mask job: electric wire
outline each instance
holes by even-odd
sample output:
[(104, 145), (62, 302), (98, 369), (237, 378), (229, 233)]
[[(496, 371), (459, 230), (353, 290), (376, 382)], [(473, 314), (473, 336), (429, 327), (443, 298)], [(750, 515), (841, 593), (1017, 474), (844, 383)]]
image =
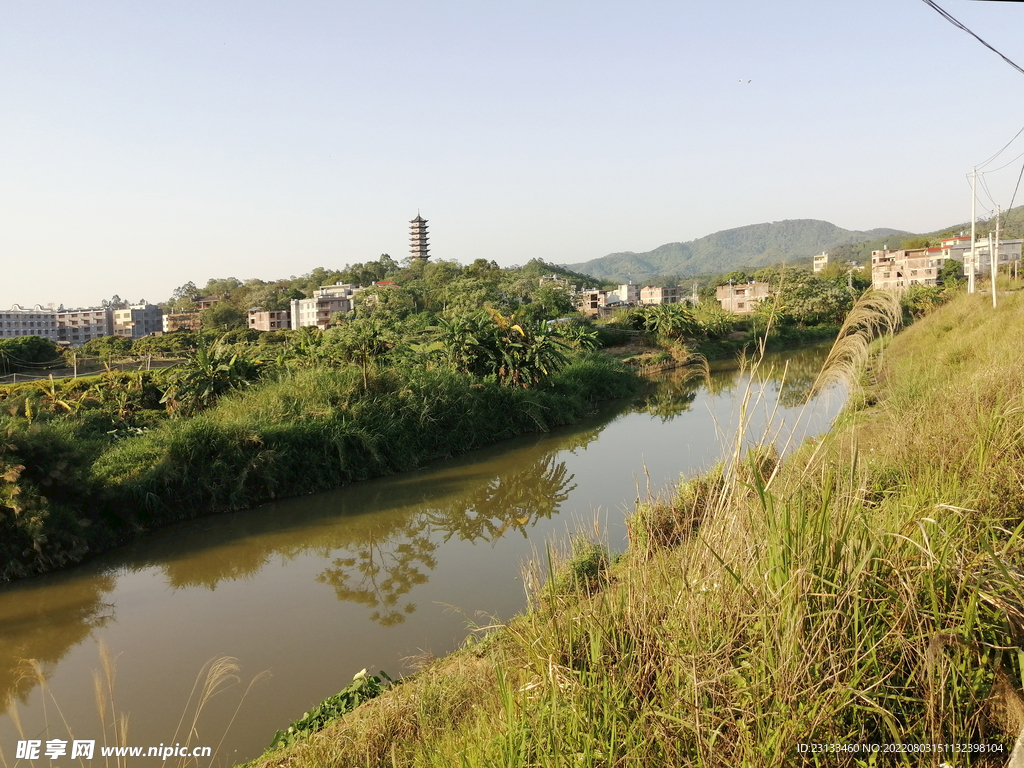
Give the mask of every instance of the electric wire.
[[(1002, 166), (993, 169), (989, 169), (986, 173), (995, 173), (1004, 169), (1008, 167), (1013, 164), (1024, 156), (1024, 151), (1006, 163)], [(1004, 150), (1000, 150), (1001, 153)]]
[(979, 178), (981, 183), (981, 187), (984, 192), (993, 206), (996, 206), (997, 204), (988, 186), (987, 181), (983, 173)]
[(923, 2), (934, 10), (953, 25), (970, 35), (987, 48), (998, 55), (1007, 63), (1016, 70), (1024, 75), (1024, 68), (1022, 68), (1006, 56), (943, 9), (933, 0), (923, 0)]
[(1016, 195), (1021, 183), (1022, 177), (1024, 177), (1024, 164), (1022, 164), (1021, 171), (1018, 177), (1017, 183), (1014, 190), (1007, 213), (1012, 209), (1013, 205)]

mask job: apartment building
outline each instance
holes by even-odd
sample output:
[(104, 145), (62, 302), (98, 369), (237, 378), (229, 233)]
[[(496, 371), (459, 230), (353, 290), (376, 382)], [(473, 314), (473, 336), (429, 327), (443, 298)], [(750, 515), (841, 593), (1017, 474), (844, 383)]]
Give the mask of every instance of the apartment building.
[(134, 339), (142, 338), (151, 334), (163, 332), (164, 328), (163, 317), (163, 312), (158, 306), (150, 304), (135, 304), (123, 309), (117, 309), (113, 311), (113, 335)]
[(58, 341), (74, 347), (80, 346), (93, 339), (114, 335), (113, 310), (108, 307), (94, 307), (66, 310), (58, 310), (56, 313)]
[(37, 304), (29, 310), (15, 303), (9, 310), (0, 313), (0, 338), (11, 338), (35, 335), (50, 339), (54, 342), (58, 341), (57, 313), (53, 308), (45, 308)]
[(827, 252), (823, 252), (819, 255), (815, 255), (813, 258), (813, 272), (816, 273), (823, 271), (828, 266), (829, 260), (829, 255)]
[(754, 312), (758, 303), (771, 295), (769, 283), (765, 282), (752, 281), (747, 283), (721, 285), (716, 288), (716, 297), (723, 309), (738, 314), (749, 314)]

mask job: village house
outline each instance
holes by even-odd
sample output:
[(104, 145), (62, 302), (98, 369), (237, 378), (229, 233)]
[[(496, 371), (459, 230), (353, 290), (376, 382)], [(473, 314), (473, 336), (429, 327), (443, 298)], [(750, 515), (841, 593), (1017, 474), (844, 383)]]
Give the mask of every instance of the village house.
[(624, 284), (612, 289), (601, 289), (591, 288), (585, 289), (577, 295), (577, 304), (580, 310), (587, 316), (599, 316), (607, 313), (614, 308), (626, 306), (635, 306), (640, 303), (640, 287), (632, 284)]
[(264, 310), (260, 307), (249, 309), (248, 316), (248, 328), (260, 331), (273, 331), (289, 329), (291, 326), (289, 310)]
[(750, 314), (754, 311), (758, 303), (771, 295), (769, 283), (765, 282), (751, 281), (747, 283), (721, 285), (716, 288), (716, 297), (723, 309), (738, 314)]
[(677, 303), (685, 299), (682, 288), (678, 286), (652, 286), (648, 285), (643, 287), (640, 291), (639, 303), (645, 306)]
[(290, 318), (291, 328), (310, 327), (327, 328), (333, 315), (337, 313), (347, 313), (353, 310), (353, 297), (362, 288), (350, 284), (338, 283), (330, 286), (320, 286), (313, 297), (305, 299), (293, 299), (291, 303)]

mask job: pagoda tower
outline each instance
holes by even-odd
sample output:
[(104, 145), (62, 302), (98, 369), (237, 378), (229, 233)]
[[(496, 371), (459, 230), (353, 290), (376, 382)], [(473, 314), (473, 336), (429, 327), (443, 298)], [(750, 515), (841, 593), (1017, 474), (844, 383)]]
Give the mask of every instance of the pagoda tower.
[(420, 216), (418, 211), (417, 217), (410, 222), (410, 250), (412, 259), (426, 262), (429, 258), (428, 236), (427, 229), (427, 221)]

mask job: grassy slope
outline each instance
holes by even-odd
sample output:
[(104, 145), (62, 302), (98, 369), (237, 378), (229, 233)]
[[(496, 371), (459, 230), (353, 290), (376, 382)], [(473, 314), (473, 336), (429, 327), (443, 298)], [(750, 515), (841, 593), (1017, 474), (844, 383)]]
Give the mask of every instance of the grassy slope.
[[(994, 313), (983, 297), (961, 297), (896, 337), (875, 362), (864, 393), (854, 395), (842, 421), (827, 439), (801, 447), (773, 478), (771, 457), (682, 485), (674, 500), (641, 508), (631, 522), (632, 544), (628, 557), (585, 586), (540, 598), (534, 611), (439, 662), (290, 751), (261, 757), (259, 766), (382, 765), (450, 766), (785, 765), (799, 762), (799, 742), (854, 743), (872, 742), (1008, 744), (1024, 722), (1019, 651), (1024, 624), (1024, 594), (1018, 570), (1024, 548), (1019, 529), (1024, 518), (1024, 353), (1018, 341), (1024, 331), (1024, 297), (1015, 294)], [(856, 765), (858, 758), (848, 753), (822, 757), (821, 765)], [(952, 765), (983, 764), (979, 755), (942, 755)], [(932, 764), (932, 756), (910, 754), (904, 764)]]

